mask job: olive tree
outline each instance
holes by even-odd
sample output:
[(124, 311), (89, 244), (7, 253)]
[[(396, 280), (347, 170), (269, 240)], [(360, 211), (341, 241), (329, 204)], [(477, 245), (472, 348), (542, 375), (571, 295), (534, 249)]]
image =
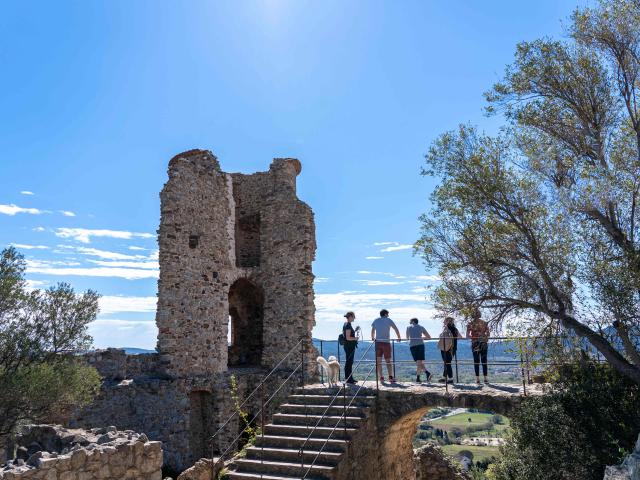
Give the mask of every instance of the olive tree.
[(640, 356), (637, 339), (640, 332), (640, 251), (639, 238), (640, 148), (640, 1), (629, 0), (602, 1), (596, 8), (577, 10), (572, 17), (567, 40), (542, 39), (518, 44), (514, 63), (507, 68), (503, 79), (486, 94), (489, 114), (503, 114), (507, 122), (500, 134), (493, 137), (481, 134), (472, 126), (463, 126), (456, 132), (445, 133), (430, 146), (423, 175), (436, 175), (442, 180), (432, 195), (432, 209), (421, 218), (423, 232), (416, 246), (430, 268), (438, 268), (443, 281), (434, 294), (437, 305), (446, 312), (460, 312), (471, 307), (485, 307), (494, 323), (528, 320), (541, 332), (560, 326), (587, 340), (619, 371), (640, 384)]
[(96, 318), (98, 310), (98, 295), (91, 290), (77, 296), (69, 285), (63, 283), (43, 291), (30, 291), (26, 289), (24, 274), (25, 266), (24, 258), (13, 247), (0, 251), (0, 436), (10, 434), (20, 421), (43, 421), (59, 418), (78, 406), (84, 405), (94, 397), (99, 387), (100, 378), (95, 368), (87, 366), (76, 354), (90, 347), (92, 339), (87, 332), (87, 325)]

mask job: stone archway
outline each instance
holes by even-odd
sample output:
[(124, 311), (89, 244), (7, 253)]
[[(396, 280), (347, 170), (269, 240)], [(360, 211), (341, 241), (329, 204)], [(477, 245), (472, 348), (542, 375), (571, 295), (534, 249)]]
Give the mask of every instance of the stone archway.
[(232, 284), (229, 290), (229, 306), (230, 328), (228, 358), (228, 366), (235, 367), (260, 366), (262, 358), (263, 340), (264, 294), (262, 288), (242, 277)]

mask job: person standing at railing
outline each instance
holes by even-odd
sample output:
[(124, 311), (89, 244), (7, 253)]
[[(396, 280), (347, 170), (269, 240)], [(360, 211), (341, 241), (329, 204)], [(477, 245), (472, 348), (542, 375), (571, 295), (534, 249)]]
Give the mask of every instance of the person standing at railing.
[(446, 317), (443, 322), (443, 330), (440, 335), (438, 345), (444, 364), (443, 379), (442, 377), (439, 381), (444, 383), (453, 382), (453, 378), (452, 361), (457, 352), (457, 340), (462, 337), (455, 325), (453, 317)]
[(472, 340), (471, 345), (474, 362), (474, 367), (476, 379), (476, 384), (480, 384), (479, 371), (480, 362), (482, 363), (482, 367), (484, 379), (484, 383), (488, 385), (488, 368), (487, 364), (488, 344), (490, 333), (488, 322), (481, 319), (481, 311), (476, 307), (472, 313), (472, 320), (467, 326), (466, 337)]
[(343, 326), (342, 331), (344, 339), (345, 362), (344, 371), (346, 382), (350, 384), (354, 384), (358, 383), (352, 378), (352, 371), (354, 359), (358, 341), (356, 334), (356, 331), (351, 324), (356, 319), (354, 312), (350, 311), (343, 316), (347, 319)]
[(399, 330), (393, 320), (388, 317), (389, 313), (385, 308), (380, 311), (380, 317), (375, 320), (372, 324), (371, 334), (371, 338), (375, 343), (376, 365), (376, 373), (379, 377), (381, 382), (385, 381), (382, 371), (382, 357), (385, 357), (390, 382), (395, 383), (391, 361), (391, 348), (390, 331), (393, 327), (399, 341), (401, 338)]
[(424, 370), (426, 377), (426, 381), (430, 382), (432, 375), (426, 368), (424, 363), (425, 357), (425, 347), (423, 339), (431, 339), (431, 337), (424, 327), (418, 324), (419, 322), (417, 318), (412, 318), (409, 325), (406, 330), (406, 337), (409, 341), (410, 349), (413, 359), (416, 363), (416, 382), (421, 383), (421, 374)]

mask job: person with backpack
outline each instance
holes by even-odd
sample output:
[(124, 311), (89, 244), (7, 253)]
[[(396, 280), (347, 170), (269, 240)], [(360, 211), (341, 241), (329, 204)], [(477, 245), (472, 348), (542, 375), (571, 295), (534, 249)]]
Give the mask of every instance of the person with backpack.
[(353, 364), (358, 341), (356, 334), (356, 331), (351, 324), (356, 319), (354, 312), (350, 311), (344, 315), (346, 321), (342, 328), (342, 333), (339, 337), (339, 343), (343, 346), (345, 353), (345, 361), (344, 372), (346, 383), (353, 384), (357, 383), (355, 379), (353, 378), (352, 373)]
[(438, 345), (444, 364), (443, 378), (438, 381), (445, 383), (453, 382), (453, 372), (451, 364), (457, 352), (457, 342), (458, 338), (462, 338), (458, 330), (455, 326), (453, 317), (446, 317), (443, 322), (443, 330), (440, 335)]
[(425, 347), (423, 339), (431, 339), (431, 337), (424, 327), (418, 324), (418, 319), (413, 317), (410, 321), (410, 325), (406, 329), (406, 337), (409, 341), (410, 351), (414, 361), (416, 362), (416, 382), (421, 383), (421, 373), (424, 371), (426, 377), (426, 381), (430, 382), (432, 375), (427, 369), (424, 364), (425, 356)]
[(487, 322), (481, 319), (481, 313), (479, 309), (475, 308), (472, 314), (472, 320), (467, 326), (466, 337), (472, 340), (471, 345), (474, 362), (474, 367), (476, 379), (476, 384), (480, 384), (479, 372), (480, 362), (482, 363), (482, 367), (484, 379), (484, 383), (488, 385), (488, 369), (487, 365), (488, 341), (490, 335), (489, 326)]

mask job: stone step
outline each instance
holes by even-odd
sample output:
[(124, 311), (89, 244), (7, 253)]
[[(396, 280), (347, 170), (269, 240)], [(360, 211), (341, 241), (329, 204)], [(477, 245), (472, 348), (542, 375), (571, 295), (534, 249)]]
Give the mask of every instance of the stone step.
[[(294, 476), (279, 474), (272, 474), (268, 475), (260, 473), (248, 472), (238, 472), (232, 471), (227, 474), (225, 478), (231, 480), (299, 480), (302, 478), (299, 476)], [(310, 474), (305, 480), (324, 480), (324, 477), (315, 477)]]
[(357, 429), (348, 427), (346, 430), (346, 438), (345, 436), (345, 428), (319, 427), (313, 429), (314, 426), (294, 425), (270, 424), (265, 426), (265, 434), (270, 435), (300, 437), (307, 438), (309, 434), (313, 431), (313, 438), (327, 438), (333, 430), (333, 433), (330, 438), (337, 439), (341, 439), (350, 438), (353, 433), (355, 433)]
[[(279, 461), (297, 463), (301, 462), (300, 449), (271, 448), (256, 446), (246, 448), (246, 458), (251, 459), (260, 460)], [(324, 451), (316, 450), (307, 444), (302, 456), (305, 464), (310, 464), (313, 462), (318, 465), (322, 465), (333, 466), (337, 465), (342, 453)]]
[[(296, 414), (310, 414), (321, 415), (326, 413), (329, 415), (343, 415), (344, 407), (342, 403), (335, 402), (332, 406), (321, 404), (323, 405), (307, 405), (286, 403), (280, 406), (279, 410), (283, 413)], [(347, 416), (363, 416), (365, 407), (352, 405), (350, 406), (346, 406)]]
[[(330, 395), (332, 396), (339, 392), (341, 396), (343, 393), (343, 388), (341, 384), (339, 387), (331, 387), (319, 385), (314, 385), (312, 386), (308, 385), (304, 387), (297, 387), (294, 391), (295, 394), (303, 394), (310, 395), (308, 394), (321, 395)], [(346, 390), (346, 396), (353, 396), (357, 394), (357, 396), (372, 396), (376, 393), (374, 389), (364, 387), (359, 389), (358, 385), (354, 385), (352, 386), (348, 386)]]
[(302, 478), (309, 469), (309, 476), (331, 479), (334, 467), (322, 465), (314, 465), (310, 467), (307, 465), (302, 466), (300, 462), (268, 461), (264, 461), (244, 458), (246, 459), (237, 459), (233, 461), (237, 468), (236, 472), (255, 472), (268, 475), (275, 474), (282, 474)]
[(314, 426), (316, 425), (328, 427), (333, 427), (337, 425), (339, 427), (344, 427), (345, 423), (347, 427), (359, 427), (363, 419), (361, 416), (352, 416), (342, 417), (341, 415), (333, 416), (312, 415), (280, 413), (275, 413), (273, 416), (273, 423), (279, 425), (301, 425)]
[[(288, 403), (293, 404), (303, 404), (329, 405), (335, 396), (323, 394), (309, 394), (305, 395), (297, 394), (293, 394), (288, 397)], [(363, 395), (364, 396), (357, 396), (350, 405), (355, 406), (371, 406), (375, 400), (376, 397)], [(353, 398), (347, 395), (347, 405)], [(343, 401), (340, 399), (335, 399), (334, 405), (339, 402)]]
[[(277, 448), (299, 449), (305, 441), (306, 437), (283, 436), (273, 435), (266, 435), (262, 436), (257, 436), (255, 446), (261, 446)], [(323, 451), (337, 452), (339, 453), (344, 452), (347, 446), (347, 440), (335, 438), (330, 439), (322, 438), (310, 438), (306, 443), (305, 448), (316, 450), (323, 448)]]

